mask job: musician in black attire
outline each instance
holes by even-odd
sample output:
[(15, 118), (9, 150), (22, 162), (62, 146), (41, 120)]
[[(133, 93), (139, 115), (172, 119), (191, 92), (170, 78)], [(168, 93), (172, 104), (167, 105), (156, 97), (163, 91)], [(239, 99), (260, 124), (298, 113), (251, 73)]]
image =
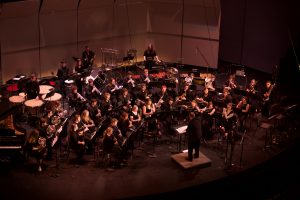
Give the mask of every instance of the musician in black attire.
[(233, 74), (231, 75), (230, 75), (228, 79), (225, 83), (225, 87), (226, 87), (231, 90), (232, 89), (238, 88), (238, 85), (235, 80), (235, 75)]
[(200, 113), (202, 113), (203, 119), (202, 123), (203, 129), (203, 137), (206, 139), (211, 139), (212, 137), (212, 133), (213, 119), (212, 115), (213, 116), (215, 112), (215, 109), (212, 101), (209, 101), (205, 108), (200, 109)]
[(77, 88), (77, 86), (73, 85), (71, 89), (71, 93), (68, 95), (69, 103), (70, 106), (76, 108), (74, 109), (78, 110), (82, 107), (84, 102), (86, 101), (78, 91)]
[(139, 112), (139, 109), (137, 105), (134, 105), (132, 108), (131, 112), (130, 113), (130, 117), (129, 115), (130, 120), (134, 126), (137, 126), (141, 121), (141, 116)]
[(166, 102), (169, 97), (169, 96), (166, 85), (162, 85), (161, 88), (162, 89), (158, 92), (157, 97), (157, 102), (156, 106), (159, 107), (160, 107), (163, 102)]
[(144, 73), (141, 75), (140, 76), (140, 83), (142, 83), (149, 84), (152, 80), (152, 78), (149, 74), (149, 70), (148, 69), (144, 69)]
[(87, 99), (98, 98), (100, 97), (101, 93), (98, 89), (94, 84), (94, 83), (93, 79), (89, 79), (88, 82), (88, 84), (85, 89), (85, 96)]
[(123, 83), (124, 87), (128, 89), (130, 91), (132, 91), (136, 84), (135, 85), (135, 81), (132, 77), (133, 73), (132, 75), (132, 72), (128, 72), (126, 77), (124, 78)]
[(129, 110), (131, 106), (131, 100), (128, 90), (125, 88), (123, 88), (120, 95), (119, 94), (118, 101), (118, 107), (121, 107), (119, 108), (125, 111), (129, 111)]
[(29, 100), (30, 99), (34, 99), (38, 97), (40, 91), (39, 84), (37, 81), (36, 75), (34, 74), (31, 75), (31, 80), (27, 83), (25, 87), (25, 91), (27, 95), (27, 99)]
[(209, 89), (208, 88), (204, 88), (203, 93), (199, 95), (200, 96), (195, 99), (200, 103), (202, 108), (207, 106), (208, 102), (210, 102), (212, 99), (209, 93)]
[(265, 88), (263, 96), (263, 101), (262, 114), (267, 117), (271, 116), (270, 115), (270, 107), (272, 103), (273, 99), (273, 91), (272, 93), (274, 86), (271, 82), (272, 81), (266, 81), (265, 86)]
[(63, 61), (60, 62), (60, 67), (58, 68), (57, 75), (60, 85), (60, 90), (64, 92), (62, 93), (65, 93), (64, 88), (64, 82), (67, 78), (70, 72), (69, 73), (69, 68), (68, 68), (66, 63)]
[[(199, 158), (200, 140), (201, 140), (202, 132), (202, 121), (201, 116), (195, 116), (195, 113), (191, 112), (189, 115), (189, 121), (186, 133), (188, 137), (188, 156), (187, 160), (190, 161), (194, 160), (192, 159), (195, 158)], [(193, 154), (193, 150), (195, 150), (194, 157)]]
[(60, 66), (57, 72), (57, 75), (58, 79), (62, 80), (66, 80), (66, 79), (70, 72), (69, 73), (69, 68), (68, 68), (66, 63), (63, 61), (61, 61), (60, 64)]
[(179, 93), (179, 97), (178, 95), (177, 100), (185, 100), (192, 101), (195, 97), (195, 92), (191, 90), (190, 91), (190, 86), (189, 84), (185, 84), (182, 89)]
[(143, 54), (144, 58), (145, 68), (151, 70), (152, 70), (153, 65), (155, 64), (155, 60), (159, 62), (161, 61), (159, 60), (155, 50), (154, 51), (153, 46), (151, 43), (147, 46), (149, 47), (144, 51), (144, 56)]
[(248, 85), (247, 84), (246, 91), (251, 94), (256, 94), (258, 90), (257, 87), (257, 81), (254, 79), (252, 79)]
[(76, 73), (78, 73), (78, 75), (75, 80), (75, 83), (78, 89), (78, 91), (81, 95), (82, 94), (83, 82), (81, 80), (82, 75), (84, 71), (84, 66), (83, 68), (81, 59), (78, 58), (76, 61), (75, 68), (74, 68)]
[(123, 137), (127, 137), (126, 133), (128, 132), (130, 127), (132, 127), (132, 123), (129, 119), (128, 114), (127, 112), (122, 112), (122, 113), (118, 121), (117, 125), (120, 130)]
[(123, 141), (123, 136), (120, 129), (118, 127), (118, 120), (116, 118), (112, 118), (111, 121), (110, 127), (113, 129), (113, 134), (117, 140), (119, 145), (121, 145)]
[(118, 145), (118, 141), (117, 140), (113, 134), (113, 129), (110, 127), (109, 127), (104, 131), (103, 142), (103, 149), (105, 153), (113, 153), (114, 147), (116, 145)]
[(110, 112), (111, 111), (113, 107), (110, 99), (111, 96), (110, 93), (106, 92), (103, 94), (103, 98), (100, 103), (100, 107), (101, 111), (103, 114), (103, 115), (107, 115), (109, 111)]
[(226, 88), (224, 88), (223, 91), (223, 93), (221, 97), (221, 99), (227, 106), (228, 103), (232, 103), (232, 96), (230, 94), (229, 90)]
[(142, 84), (141, 87), (142, 88), (138, 91), (137, 96), (137, 101), (138, 99), (139, 103), (137, 103), (142, 105), (145, 104), (147, 100), (149, 97), (149, 91), (147, 89), (146, 84)]
[(81, 123), (81, 118), (79, 114), (74, 115), (74, 119), (70, 129), (70, 144), (76, 151), (77, 155), (79, 159), (82, 158), (85, 152), (85, 144), (86, 146), (84, 139), (84, 126), (82, 122)]
[(83, 64), (84, 69), (91, 68), (92, 68), (94, 61), (95, 57), (95, 53), (93, 51), (92, 52), (88, 46), (85, 46), (85, 50), (82, 54), (82, 58)]
[(92, 99), (90, 105), (88, 106), (88, 110), (90, 114), (91, 119), (93, 120), (96, 126), (98, 126), (100, 122), (101, 118), (101, 110), (99, 108), (97, 99)]
[(247, 101), (247, 97), (243, 97), (239, 102), (236, 107), (238, 111), (238, 114), (237, 112), (239, 119), (240, 123), (240, 127), (241, 131), (244, 131), (245, 129), (245, 121), (248, 115), (250, 109), (250, 105)]
[(230, 139), (235, 135), (233, 135), (231, 134), (233, 130), (234, 126), (236, 122), (236, 117), (234, 112), (232, 108), (232, 103), (228, 103), (226, 107), (227, 108), (223, 108), (222, 116), (222, 120), (221, 124), (222, 124), (220, 127), (220, 131), (224, 133), (225, 138), (228, 138), (229, 135)]

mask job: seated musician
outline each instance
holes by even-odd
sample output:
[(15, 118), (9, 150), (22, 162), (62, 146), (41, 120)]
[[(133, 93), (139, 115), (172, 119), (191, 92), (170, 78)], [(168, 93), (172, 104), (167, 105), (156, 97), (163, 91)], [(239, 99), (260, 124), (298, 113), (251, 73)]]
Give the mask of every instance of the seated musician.
[(195, 97), (195, 92), (191, 90), (190, 89), (190, 85), (186, 84), (185, 83), (182, 89), (179, 93), (179, 95), (176, 99), (176, 101), (180, 101), (185, 100), (192, 101)]
[(149, 84), (152, 80), (151, 75), (150, 77), (148, 69), (144, 69), (144, 73), (140, 76), (140, 83), (142, 83)]
[(205, 117), (203, 117), (202, 126), (203, 134), (204, 138), (209, 139), (211, 139), (212, 135), (213, 118), (212, 117), (214, 114), (216, 109), (215, 108), (212, 101), (209, 101), (205, 108), (200, 109), (200, 113), (205, 114)]
[(161, 107), (161, 104), (167, 100), (169, 96), (168, 93), (166, 85), (162, 85), (161, 88), (162, 89), (158, 92), (157, 97), (158, 95), (158, 100), (156, 104), (156, 107), (159, 108)]
[(94, 84), (94, 83), (93, 79), (89, 79), (88, 82), (88, 84), (85, 89), (85, 96), (87, 99), (98, 98), (100, 97), (101, 93), (98, 89)]
[(110, 93), (106, 92), (103, 94), (103, 98), (100, 103), (100, 107), (102, 114), (106, 115), (107, 113), (111, 111), (113, 107), (110, 99), (111, 96)]
[(257, 89), (257, 81), (254, 79), (253, 78), (247, 86), (246, 89), (247, 92), (252, 94), (256, 94), (258, 90)]
[(92, 98), (91, 103), (88, 107), (88, 110), (90, 114), (91, 119), (93, 120), (96, 126), (98, 126), (101, 120), (101, 110), (99, 108), (97, 99), (93, 99)]
[(139, 112), (139, 109), (137, 105), (134, 105), (132, 108), (130, 115), (130, 120), (134, 126), (137, 126), (141, 121), (141, 116)]
[(117, 140), (113, 134), (113, 130), (112, 127), (108, 127), (104, 132), (103, 139), (103, 149), (105, 153), (109, 153), (109, 154), (114, 152), (113, 149), (114, 151), (114, 146), (115, 146), (119, 145)]
[(111, 93), (111, 94), (115, 94), (118, 90), (122, 88), (122, 87), (117, 84), (119, 83), (117, 83), (115, 78), (110, 78), (110, 80), (108, 84), (106, 86), (105, 91)]
[(191, 108), (190, 108), (192, 113), (193, 111), (195, 114), (200, 113), (201, 110), (198, 105), (196, 101), (194, 100), (192, 101), (191, 102)]
[(127, 112), (122, 112), (122, 113), (118, 121), (117, 125), (120, 130), (122, 135), (124, 138), (128, 136), (126, 134), (132, 126), (132, 122), (129, 120), (129, 116)]
[(247, 97), (243, 97), (239, 102), (236, 107), (238, 110), (238, 115), (240, 123), (240, 127), (241, 131), (244, 131), (245, 129), (245, 121), (248, 115), (250, 109), (250, 105), (247, 101)]
[(174, 101), (172, 97), (169, 97), (166, 101), (162, 103), (161, 108), (162, 114), (160, 116), (159, 123), (161, 127), (162, 132), (169, 133), (171, 132), (171, 126), (174, 119), (175, 121), (176, 115), (174, 114), (175, 108)]
[(168, 82), (175, 83), (177, 85), (179, 83), (178, 79), (174, 76), (171, 69), (170, 69), (166, 71), (166, 75), (163, 77), (165, 81), (170, 81)]
[(129, 110), (131, 106), (131, 98), (130, 98), (128, 90), (125, 88), (124, 87), (121, 91), (121, 93), (118, 98), (117, 100), (118, 102), (118, 107), (122, 107), (120, 108), (123, 109), (125, 111), (129, 111)]
[(209, 94), (209, 90), (208, 88), (204, 88), (203, 93), (198, 97), (196, 97), (196, 99), (202, 106), (203, 107), (207, 106), (208, 102), (210, 102), (212, 98), (211, 97)]
[(118, 120), (116, 118), (112, 118), (111, 121), (110, 126), (113, 130), (113, 134), (114, 136), (117, 140), (119, 145), (121, 145), (124, 139), (120, 129), (118, 127)]
[(78, 158), (82, 158), (85, 152), (85, 147), (84, 132), (85, 127), (84, 126), (81, 120), (81, 118), (79, 114), (74, 115), (74, 119), (70, 129), (70, 145), (74, 147), (77, 152), (77, 154)]
[(151, 99), (149, 99), (151, 98), (147, 99), (146, 104), (142, 107), (142, 111), (143, 115), (145, 118), (149, 118), (155, 113), (156, 109), (154, 104), (153, 104)]
[(137, 96), (137, 103), (138, 107), (140, 105), (144, 105), (151, 95), (150, 94), (148, 90), (147, 89), (146, 84), (142, 84), (141, 87), (142, 88), (138, 91)]
[(43, 160), (45, 156), (47, 151), (46, 144), (46, 138), (41, 135), (39, 130), (35, 129), (32, 131), (31, 131), (27, 139), (26, 140), (26, 145), (25, 143), (26, 149), (29, 155), (33, 156), (37, 159), (38, 165), (38, 171), (41, 172), (42, 170), (42, 166)]
[(215, 91), (215, 86), (216, 88), (215, 83), (215, 75), (211, 74), (205, 78), (205, 87), (209, 89), (209, 91)]
[(30, 81), (25, 85), (25, 93), (27, 94), (27, 98), (28, 100), (37, 98), (38, 96), (40, 91), (39, 84), (37, 80), (37, 78), (35, 74), (32, 74), (31, 77)]
[(272, 97), (273, 91), (272, 93), (274, 86), (271, 82), (272, 81), (266, 81), (265, 86), (264, 92), (263, 95), (263, 103), (262, 114), (267, 117), (269, 117), (270, 113), (269, 112), (270, 107), (272, 103), (273, 99), (272, 100), (273, 96)]
[(62, 108), (62, 104), (60, 102), (56, 101), (52, 102), (54, 103), (49, 104), (50, 106), (50, 108), (55, 116), (63, 117), (63, 116), (67, 111)]
[(94, 121), (90, 118), (90, 115), (88, 110), (83, 110), (82, 114), (81, 115), (81, 119), (85, 127), (89, 129), (89, 130), (93, 130), (95, 127)]
[(229, 90), (227, 89), (229, 88), (225, 88), (224, 87), (223, 92), (221, 96), (221, 99), (219, 100), (223, 101), (227, 106), (228, 103), (232, 103), (232, 99), (233, 100), (231, 95), (230, 94)]
[(238, 88), (238, 86), (235, 80), (235, 75), (233, 74), (231, 75), (230, 75), (228, 79), (225, 83), (225, 87), (229, 89), (229, 90), (233, 89)]
[(45, 117), (41, 117), (40, 120), (39, 132), (41, 136), (43, 136), (46, 140), (46, 150), (47, 148), (46, 158), (50, 160), (51, 158), (52, 160), (52, 142), (56, 132), (56, 127), (51, 122), (51, 120), (47, 119), (47, 114)]
[(92, 140), (96, 133), (96, 129), (94, 121), (91, 118), (88, 110), (83, 110), (83, 112), (81, 114), (81, 120), (83, 124), (84, 128), (85, 126), (84, 133), (84, 138), (86, 142), (86, 146), (88, 151), (91, 153), (92, 149), (92, 144), (91, 140)]
[(192, 84), (194, 76), (194, 73), (190, 73), (190, 75), (185, 78), (184, 83), (190, 85)]
[(149, 99), (151, 98), (147, 99), (146, 103), (142, 108), (142, 113), (146, 121), (146, 127), (147, 131), (151, 131), (155, 129), (156, 127), (156, 119), (150, 117), (152, 117), (152, 116), (156, 111), (155, 105), (153, 104), (151, 99)]
[[(132, 110), (130, 114), (130, 117), (129, 118), (132, 123), (132, 124), (134, 128), (138, 127), (138, 126), (143, 124), (141, 114), (138, 106), (136, 105), (135, 104), (132, 108)], [(143, 143), (144, 134), (143, 131), (139, 131), (137, 137), (138, 140), (142, 143)]]
[(135, 88), (135, 84), (136, 84), (134, 79), (132, 77), (133, 73), (132, 75), (132, 72), (129, 71), (127, 74), (126, 78), (123, 80), (124, 86), (126, 88), (130, 91), (131, 90), (134, 88)]
[(77, 88), (77, 86), (73, 85), (71, 89), (71, 93), (68, 95), (69, 103), (70, 106), (75, 108), (76, 109), (77, 109), (81, 108), (82, 104), (86, 101), (78, 91)]
[(233, 130), (233, 126), (236, 121), (236, 118), (234, 112), (232, 108), (232, 103), (228, 103), (226, 107), (227, 108), (223, 108), (222, 115), (222, 120), (220, 128), (220, 130), (223, 134), (224, 133), (225, 138), (229, 137), (227, 136), (233, 136), (228, 134)]

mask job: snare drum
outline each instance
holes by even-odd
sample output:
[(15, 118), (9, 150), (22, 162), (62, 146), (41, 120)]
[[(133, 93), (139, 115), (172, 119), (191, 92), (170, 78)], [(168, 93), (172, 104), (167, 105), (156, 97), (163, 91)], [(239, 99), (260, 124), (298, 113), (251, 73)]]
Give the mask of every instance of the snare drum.
[(47, 94), (55, 89), (54, 88), (54, 87), (47, 85), (41, 85), (39, 86), (40, 90), (39, 94), (44, 95), (42, 94)]

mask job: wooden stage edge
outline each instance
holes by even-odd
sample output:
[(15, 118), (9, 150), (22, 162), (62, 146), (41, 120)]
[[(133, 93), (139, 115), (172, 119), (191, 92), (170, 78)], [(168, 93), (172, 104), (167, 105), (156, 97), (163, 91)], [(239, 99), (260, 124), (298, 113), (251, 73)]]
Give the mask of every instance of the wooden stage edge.
[(197, 167), (203, 168), (211, 166), (211, 160), (200, 151), (199, 156), (199, 158), (194, 158), (192, 162), (186, 160), (188, 156), (188, 153), (186, 152), (175, 154), (171, 156), (172, 160), (173, 160), (177, 163), (182, 167), (185, 169), (189, 169)]

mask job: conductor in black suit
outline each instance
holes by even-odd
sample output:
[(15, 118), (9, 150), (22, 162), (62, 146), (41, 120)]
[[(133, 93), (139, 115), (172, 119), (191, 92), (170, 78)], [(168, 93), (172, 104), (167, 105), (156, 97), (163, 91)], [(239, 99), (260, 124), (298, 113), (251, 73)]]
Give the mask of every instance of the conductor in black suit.
[(195, 158), (199, 158), (200, 140), (201, 140), (202, 132), (202, 123), (201, 116), (199, 116), (195, 117), (195, 113), (193, 112), (192, 111), (189, 115), (189, 122), (186, 133), (187, 133), (188, 139), (188, 156), (187, 160), (190, 161), (194, 160), (193, 159), (193, 150), (195, 150), (194, 157)]

